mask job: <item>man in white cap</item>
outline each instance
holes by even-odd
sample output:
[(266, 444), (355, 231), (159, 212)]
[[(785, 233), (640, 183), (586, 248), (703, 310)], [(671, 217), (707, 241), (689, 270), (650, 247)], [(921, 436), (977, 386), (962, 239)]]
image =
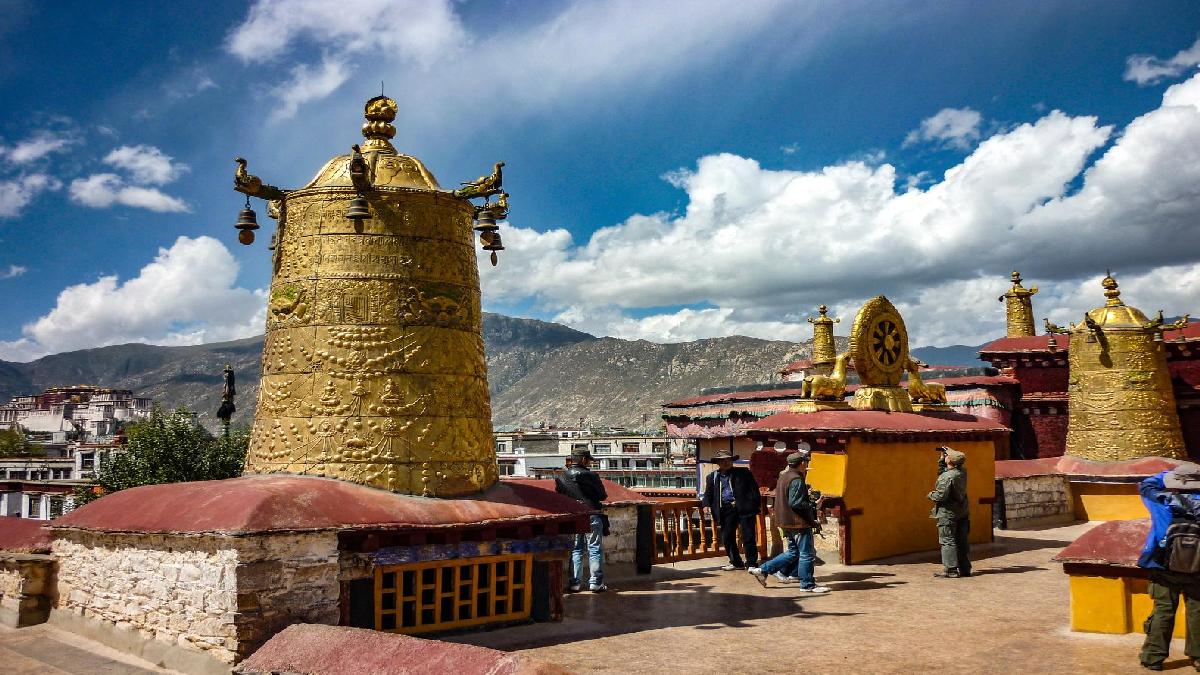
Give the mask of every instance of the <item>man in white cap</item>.
[(933, 490), (927, 496), (934, 503), (930, 517), (937, 520), (938, 534), (944, 571), (933, 575), (939, 578), (958, 578), (971, 576), (971, 562), (969, 556), (969, 502), (967, 492), (967, 476), (963, 467), (966, 458), (962, 452), (944, 446), (937, 448), (946, 467), (938, 476)]
[(1161, 671), (1169, 652), (1180, 595), (1184, 595), (1186, 618), (1185, 655), (1190, 658), (1195, 669), (1200, 671), (1200, 522), (1200, 465), (1193, 463), (1184, 463), (1169, 471), (1165, 471), (1144, 479), (1138, 489), (1151, 518), (1150, 531), (1138, 561), (1138, 566), (1147, 569), (1149, 574), (1148, 593), (1153, 602), (1153, 609), (1144, 626), (1146, 635), (1140, 655), (1140, 663), (1145, 669)]

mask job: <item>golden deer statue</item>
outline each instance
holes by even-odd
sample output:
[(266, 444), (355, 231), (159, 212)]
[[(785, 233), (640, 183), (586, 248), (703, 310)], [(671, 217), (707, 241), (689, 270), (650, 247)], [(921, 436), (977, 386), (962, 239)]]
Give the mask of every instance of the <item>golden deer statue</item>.
[(945, 385), (940, 383), (926, 383), (920, 378), (919, 370), (922, 364), (915, 360), (910, 359), (906, 367), (909, 374), (908, 392), (913, 403), (932, 404), (943, 404), (947, 402)]
[(842, 353), (835, 358), (833, 370), (830, 375), (813, 375), (804, 378), (801, 389), (801, 399), (832, 400), (840, 401), (844, 399), (846, 387), (846, 367), (849, 353)]

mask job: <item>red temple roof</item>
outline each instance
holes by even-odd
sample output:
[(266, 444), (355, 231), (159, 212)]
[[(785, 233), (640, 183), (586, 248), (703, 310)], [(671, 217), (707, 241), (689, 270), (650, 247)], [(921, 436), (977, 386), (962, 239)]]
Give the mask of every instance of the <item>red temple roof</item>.
[(1149, 533), (1150, 523), (1148, 519), (1125, 521), (1112, 521), (1100, 524), (1081, 535), (1052, 559), (1052, 561), (1071, 564), (1107, 565), (1132, 568), (1137, 566), (1137, 561)]
[(351, 529), (430, 530), (554, 521), (571, 521), (590, 511), (587, 507), (554, 491), (552, 481), (502, 481), (480, 494), (461, 498), (431, 498), (403, 495), (333, 479), (288, 475), (256, 475), (224, 480), (143, 486), (116, 492), (77, 509), (52, 522), (50, 527), (120, 532), (202, 533), (242, 534), (276, 531), (346, 530)]
[(33, 553), (46, 553), (50, 552), (51, 534), (45, 527), (48, 521), (11, 517), (0, 517), (0, 550), (8, 552)]
[[(989, 343), (980, 348), (980, 354), (991, 353), (1014, 353), (1037, 352), (1051, 353), (1048, 345), (1050, 337), (1049, 335), (1034, 335), (1036, 336), (1012, 337), (1000, 338)], [(1068, 340), (1067, 336), (1060, 336), (1056, 339), (1059, 345), (1055, 353), (1066, 353)]]
[(810, 413), (778, 413), (747, 426), (747, 430), (770, 431), (831, 431), (877, 433), (935, 432), (965, 433), (1009, 433), (1009, 429), (993, 420), (957, 413), (936, 413), (928, 414), (897, 412), (848, 410), (850, 411), (822, 411)]
[(698, 396), (686, 398), (664, 403), (662, 407), (688, 407), (702, 404), (724, 402), (770, 399), (798, 399), (801, 394), (801, 389), (797, 387), (788, 389), (775, 389), (744, 391), (736, 391)]

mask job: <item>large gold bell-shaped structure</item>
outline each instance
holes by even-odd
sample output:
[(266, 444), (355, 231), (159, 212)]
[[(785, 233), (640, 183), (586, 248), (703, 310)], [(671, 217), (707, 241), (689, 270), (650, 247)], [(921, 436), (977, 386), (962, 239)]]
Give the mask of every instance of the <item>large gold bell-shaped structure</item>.
[(1147, 457), (1182, 458), (1186, 456), (1175, 400), (1164, 353), (1160, 347), (1161, 321), (1150, 321), (1141, 310), (1122, 303), (1116, 280), (1107, 275), (1102, 281), (1107, 300), (1104, 306), (1089, 311), (1083, 322), (1069, 330), (1069, 415), (1066, 454), (1097, 461), (1119, 461)]
[(490, 403), (481, 331), (480, 291), (473, 235), (474, 208), (470, 202), (442, 189), (421, 161), (392, 148), (396, 101), (380, 96), (366, 103), (363, 151), (332, 158), (308, 185), (290, 192), (275, 191), (279, 222), (258, 402), (246, 467), (247, 473), (286, 473), (331, 477), (409, 494), (446, 497), (477, 492), (497, 481), (497, 467), (492, 444)]

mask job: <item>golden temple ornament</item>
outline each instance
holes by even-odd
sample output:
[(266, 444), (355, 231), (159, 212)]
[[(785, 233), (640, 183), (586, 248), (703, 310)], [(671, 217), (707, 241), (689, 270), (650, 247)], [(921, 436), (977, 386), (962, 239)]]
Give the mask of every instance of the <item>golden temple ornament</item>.
[[(840, 323), (841, 318), (831, 318), (827, 315), (828, 309), (827, 305), (822, 304), (818, 306), (819, 318), (808, 317), (807, 321), (813, 325), (812, 365), (817, 372), (827, 371), (834, 362), (836, 357), (836, 348), (834, 340), (834, 324)], [(821, 374), (829, 374), (825, 372)]]
[[(392, 145), (397, 103), (381, 95), (366, 102), (362, 144), (328, 162), (308, 185), (292, 191), (277, 188), (250, 174), (239, 157), (234, 189), (269, 201), (269, 213), (278, 220), (259, 395), (246, 466), (246, 473), (284, 473), (330, 477), (407, 494), (442, 497), (478, 493), (499, 479), (491, 434), (491, 412), (482, 336), (480, 290), (472, 230), (481, 209), (489, 211), (484, 250), (502, 250), (494, 223), (497, 211), (507, 215), (508, 194), (501, 192), (500, 162), (490, 180), (471, 192), (443, 190), (419, 158), (398, 153)], [(467, 200), (502, 195), (501, 202), (476, 206)]]
[(1013, 285), (1004, 295), (999, 297), (999, 301), (1006, 303), (1007, 337), (1026, 337), (1036, 335), (1032, 309), (1032, 296), (1038, 292), (1038, 288), (1034, 287), (1027, 289), (1021, 286), (1022, 280), (1019, 271), (1014, 271), (1010, 274)]
[(850, 354), (861, 383), (849, 405), (858, 410), (882, 410), (912, 412), (912, 403), (908, 390), (899, 386), (910, 361), (907, 331), (902, 317), (892, 303), (883, 295), (868, 300), (855, 316), (851, 331)]
[(1163, 324), (1161, 311), (1155, 320), (1149, 320), (1139, 309), (1123, 304), (1116, 280), (1109, 274), (1102, 281), (1106, 302), (1104, 306), (1089, 311), (1080, 324), (1064, 329), (1047, 322), (1048, 332), (1069, 334), (1069, 413), (1066, 454), (1096, 461), (1120, 461), (1153, 456), (1178, 459), (1186, 456), (1173, 390), (1167, 367), (1165, 353), (1160, 347), (1161, 333), (1180, 324)]

